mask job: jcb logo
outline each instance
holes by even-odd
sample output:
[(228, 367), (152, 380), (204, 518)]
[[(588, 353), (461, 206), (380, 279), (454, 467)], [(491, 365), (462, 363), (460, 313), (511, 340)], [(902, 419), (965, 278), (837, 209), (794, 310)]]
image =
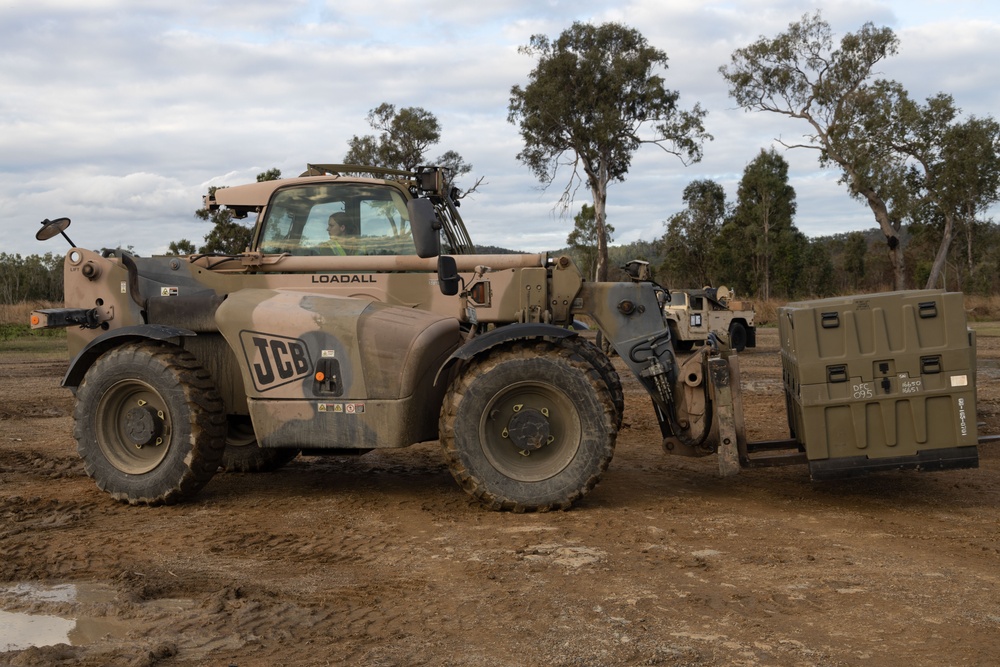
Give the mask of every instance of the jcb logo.
[(241, 334), (241, 342), (256, 389), (261, 392), (273, 389), (309, 375), (312, 367), (304, 341), (297, 339), (243, 330)]

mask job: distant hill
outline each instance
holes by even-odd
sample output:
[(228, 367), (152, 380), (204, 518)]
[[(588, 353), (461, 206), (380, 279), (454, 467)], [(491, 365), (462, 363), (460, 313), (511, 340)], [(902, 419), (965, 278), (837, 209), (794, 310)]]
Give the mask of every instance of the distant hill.
[(475, 249), (477, 254), (526, 254), (525, 251), (515, 250), (489, 245), (480, 245), (476, 244)]

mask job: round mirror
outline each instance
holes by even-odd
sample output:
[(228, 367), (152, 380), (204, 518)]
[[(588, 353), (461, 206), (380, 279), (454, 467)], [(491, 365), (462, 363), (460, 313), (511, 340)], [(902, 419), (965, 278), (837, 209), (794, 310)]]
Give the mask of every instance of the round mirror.
[(69, 226), (71, 221), (67, 216), (53, 220), (45, 220), (41, 222), (42, 228), (36, 234), (36, 239), (40, 241), (45, 241), (64, 231)]

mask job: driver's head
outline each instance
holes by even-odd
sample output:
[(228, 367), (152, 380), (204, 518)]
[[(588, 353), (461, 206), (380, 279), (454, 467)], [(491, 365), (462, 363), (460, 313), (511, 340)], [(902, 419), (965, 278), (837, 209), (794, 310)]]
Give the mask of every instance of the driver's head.
[(328, 232), (331, 237), (345, 235), (347, 223), (346, 217), (346, 213), (342, 212), (338, 212), (331, 214), (328, 220)]

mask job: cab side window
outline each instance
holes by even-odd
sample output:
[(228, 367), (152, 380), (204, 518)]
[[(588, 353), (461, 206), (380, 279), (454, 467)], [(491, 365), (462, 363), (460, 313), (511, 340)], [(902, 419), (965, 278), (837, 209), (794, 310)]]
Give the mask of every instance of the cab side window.
[(259, 250), (265, 254), (284, 253), (296, 255), (328, 254), (331, 238), (328, 226), (330, 218), (334, 213), (343, 222), (344, 232), (335, 240), (345, 250), (336, 254), (361, 255), (415, 255), (405, 198), (395, 187), (353, 183), (326, 183), (300, 185), (279, 190), (272, 196), (261, 231)]
[(399, 197), (389, 199), (375, 198), (359, 200), (358, 211), (360, 231), (360, 241), (364, 247), (364, 255), (411, 255), (415, 253), (405, 202)]

